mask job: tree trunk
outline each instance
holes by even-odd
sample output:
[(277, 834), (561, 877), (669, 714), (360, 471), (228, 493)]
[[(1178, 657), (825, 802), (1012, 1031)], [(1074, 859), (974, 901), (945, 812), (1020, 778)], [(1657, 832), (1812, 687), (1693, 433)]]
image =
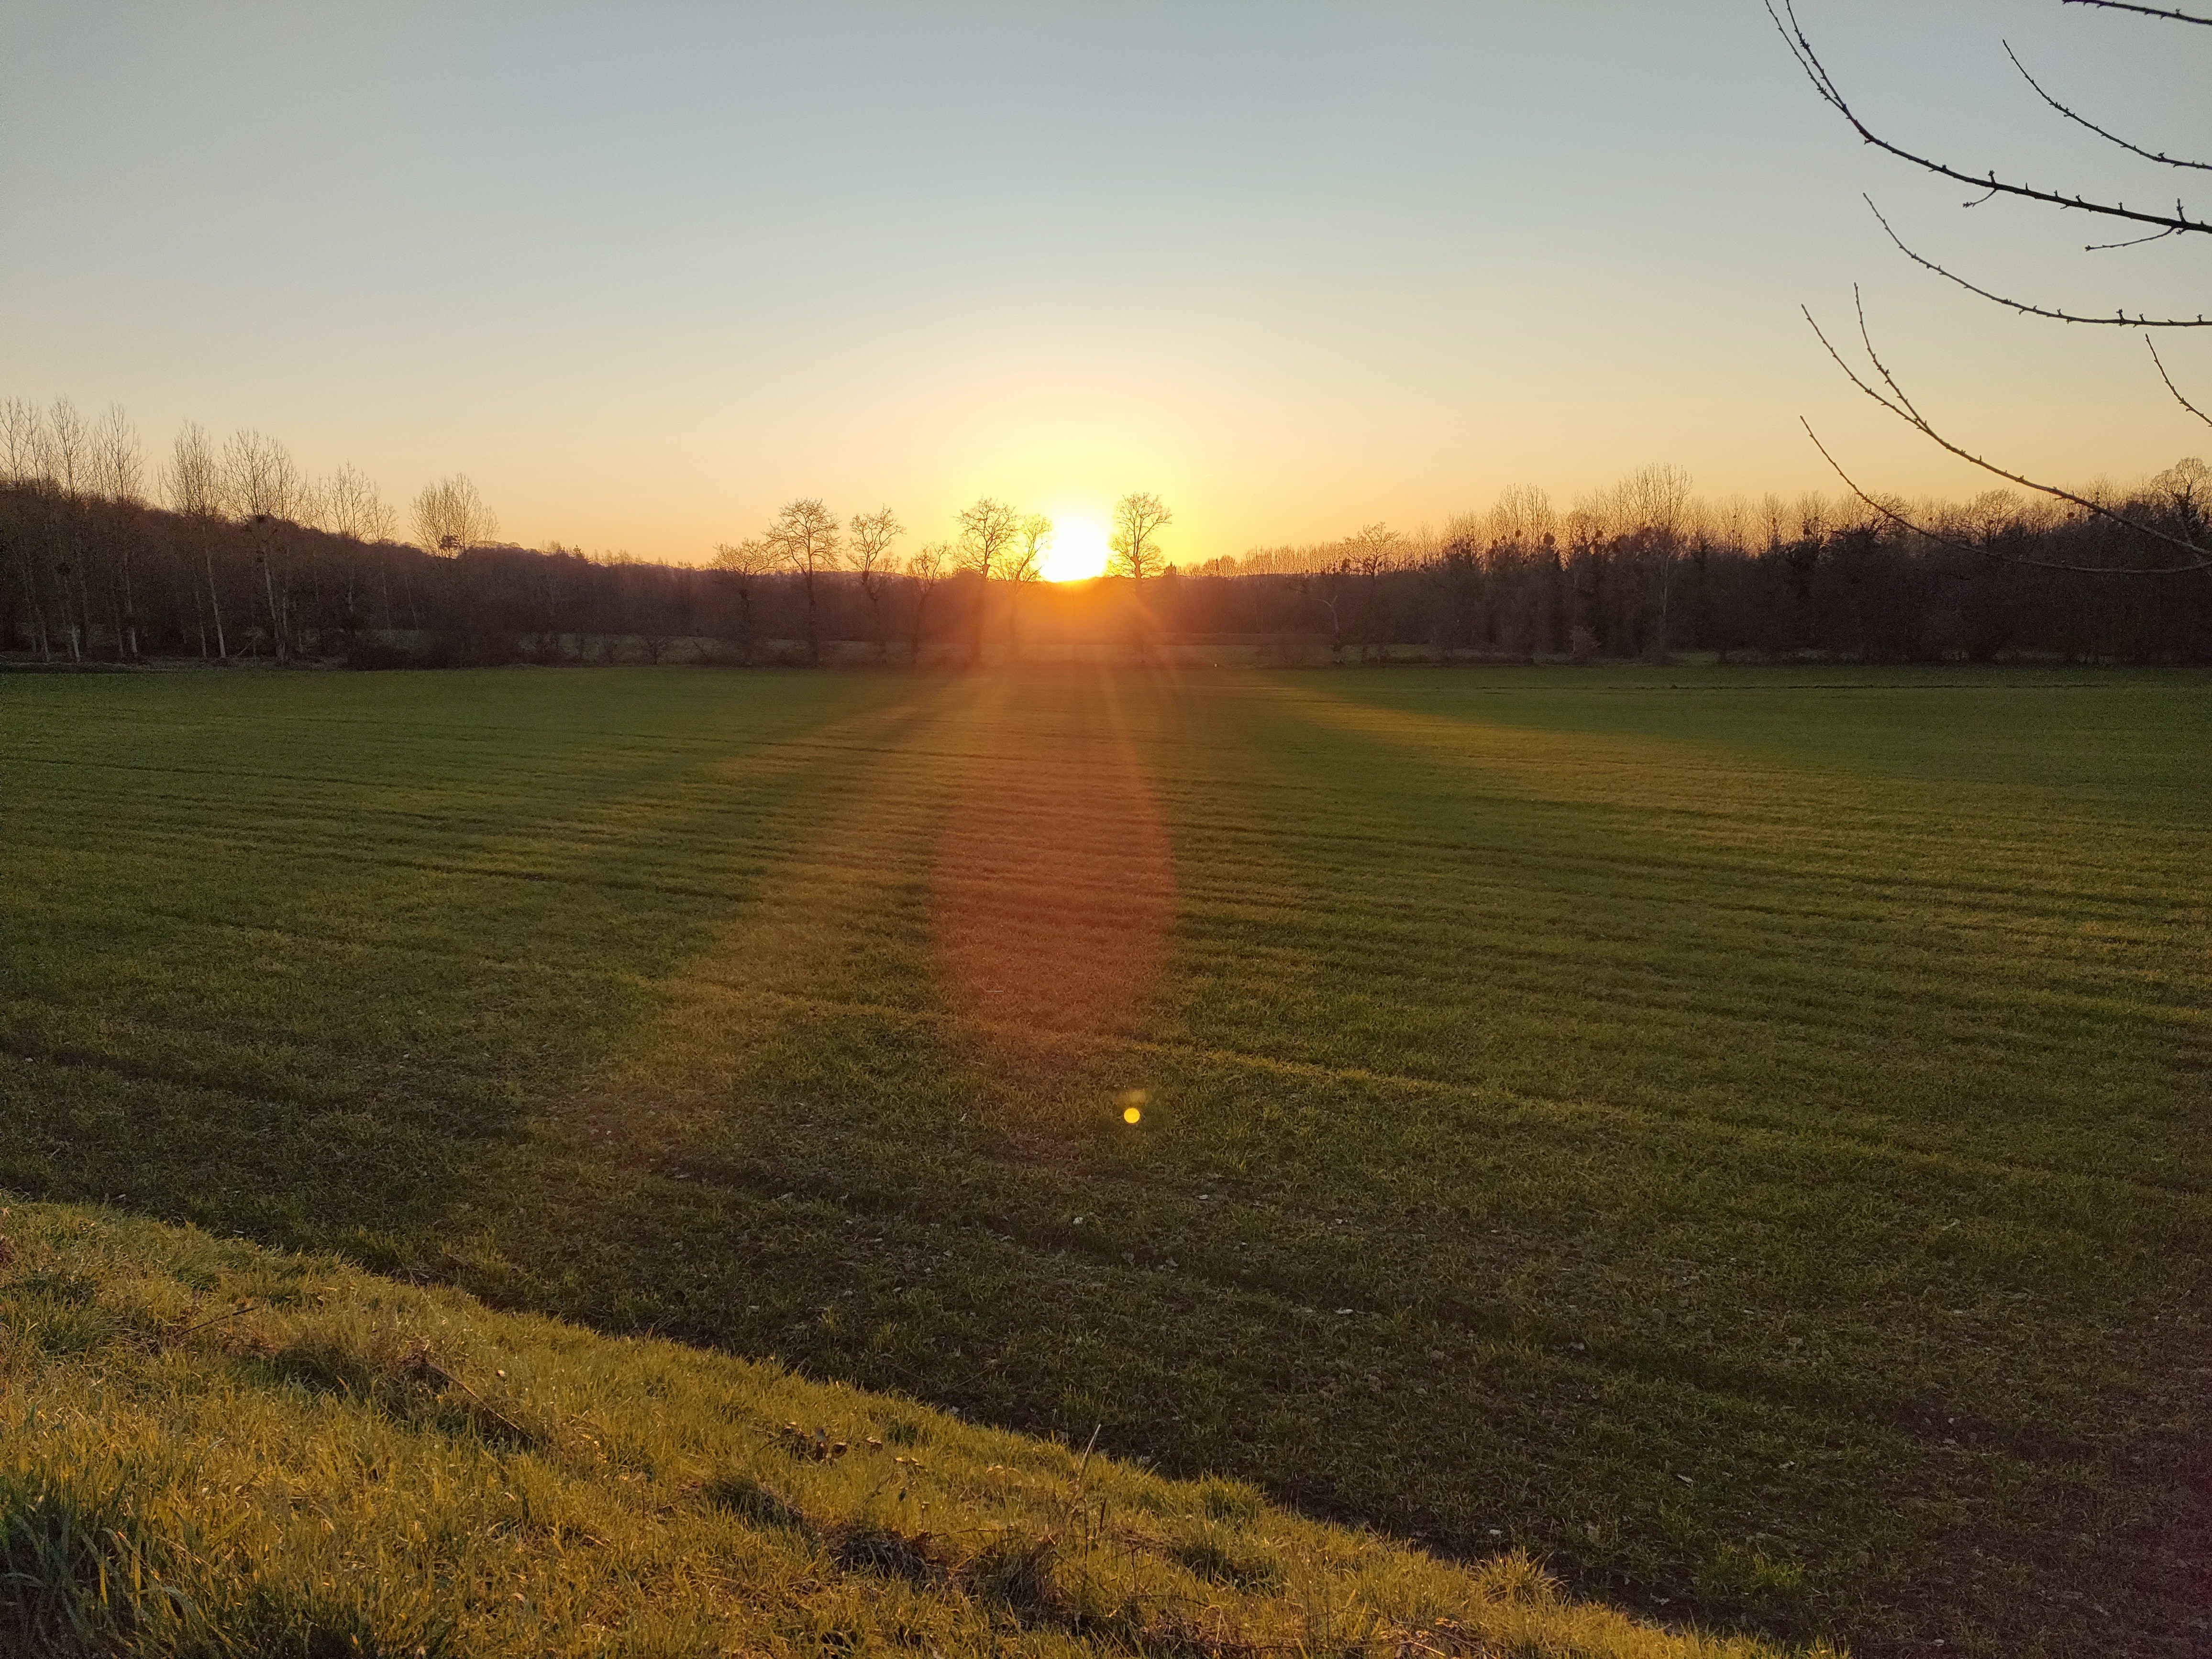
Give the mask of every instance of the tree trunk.
[(220, 609), (219, 593), (216, 588), (212, 564), (211, 544), (203, 532), (204, 558), (207, 579), (210, 610), (214, 623), (218, 661), (228, 661), (227, 644)]
[(279, 609), (273, 581), (273, 572), (268, 560), (263, 560), (265, 593), (271, 621), (272, 645), (276, 659), (280, 664), (288, 660), (289, 655), (283, 617)]
[(26, 603), (29, 609), (33, 635), (42, 660), (52, 661), (50, 639), (43, 607), (40, 602), (35, 577), (35, 568), (27, 547), (19, 543), (17, 552)]

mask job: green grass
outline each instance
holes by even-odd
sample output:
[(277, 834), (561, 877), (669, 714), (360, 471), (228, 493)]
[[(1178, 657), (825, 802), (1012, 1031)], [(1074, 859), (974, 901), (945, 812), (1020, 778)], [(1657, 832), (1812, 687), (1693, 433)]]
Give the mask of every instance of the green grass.
[(1468, 1555), (1526, 1548), (1574, 1589), (1656, 1614), (1887, 1652), (2185, 1654), (2209, 1642), (2207, 1102), (2212, 1075), (2212, 684), (2196, 675), (1829, 669), (904, 677), (656, 672), (19, 678), (0, 681), (0, 1188), (114, 1205), (460, 1285), (498, 1304), (723, 1346), (1080, 1443), (1256, 1483), (1276, 1499)]
[(682, 1655), (852, 1652), (1097, 1654), (1525, 1654), (1535, 1659), (1762, 1659), (1763, 1645), (1669, 1636), (1603, 1609), (1565, 1602), (1527, 1557), (1501, 1557), (1472, 1571), (1267, 1508), (1248, 1485), (1167, 1480), (1070, 1446), (963, 1425), (941, 1413), (676, 1344), (599, 1337), (540, 1317), (491, 1313), (462, 1293), (405, 1288), (325, 1257), (283, 1255), (98, 1210), (37, 1206), (0, 1222), (0, 1647), (12, 1655), (228, 1656)]

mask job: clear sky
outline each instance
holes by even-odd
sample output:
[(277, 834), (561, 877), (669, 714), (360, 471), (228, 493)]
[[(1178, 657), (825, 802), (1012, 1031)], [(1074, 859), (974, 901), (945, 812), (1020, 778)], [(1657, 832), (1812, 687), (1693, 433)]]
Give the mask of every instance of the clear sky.
[[(1881, 342), (1929, 411), (2005, 457), (2065, 478), (2133, 477), (2212, 446), (2153, 380), (2138, 337), (2005, 316), (1905, 264), (1857, 199), (1868, 190), (1904, 232), (1966, 271), (2053, 302), (2212, 310), (2207, 250), (2174, 243), (2085, 256), (2106, 228), (1966, 195), (1863, 149), (1810, 93), (1754, 0), (947, 3), (291, 5), (10, 0), (0, 7), (0, 394), (124, 403), (158, 451), (183, 417), (274, 433), (313, 471), (353, 460), (403, 505), (428, 476), (466, 471), (514, 538), (694, 562), (803, 495), (847, 513), (889, 502), (924, 538), (983, 492), (1070, 518), (1149, 489), (1175, 506), (1179, 559), (1444, 519), (1524, 482), (1565, 499), (1651, 460), (1684, 465), (1706, 495), (1834, 486), (1796, 423), (1806, 413), (1870, 483), (1909, 492), (1969, 493), (1975, 478), (1856, 403), (1796, 315), (1801, 302), (1843, 324), (1859, 280)], [(2151, 146), (2212, 155), (2212, 33), (2033, 0), (1802, 0), (1802, 15), (1866, 112), (1930, 149), (2065, 185), (2167, 201), (2190, 178), (2133, 164), (2044, 110), (2002, 54), (2006, 38), (2050, 87)], [(2212, 339), (2184, 338), (2168, 362), (2212, 396)]]

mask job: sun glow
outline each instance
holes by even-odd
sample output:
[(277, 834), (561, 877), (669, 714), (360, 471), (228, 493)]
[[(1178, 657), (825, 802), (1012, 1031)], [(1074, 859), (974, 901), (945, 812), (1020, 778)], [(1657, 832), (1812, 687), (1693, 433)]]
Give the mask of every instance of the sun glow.
[(1110, 553), (1107, 532), (1096, 522), (1083, 518), (1057, 519), (1050, 545), (1043, 556), (1042, 568), (1044, 580), (1056, 582), (1089, 580), (1104, 574)]

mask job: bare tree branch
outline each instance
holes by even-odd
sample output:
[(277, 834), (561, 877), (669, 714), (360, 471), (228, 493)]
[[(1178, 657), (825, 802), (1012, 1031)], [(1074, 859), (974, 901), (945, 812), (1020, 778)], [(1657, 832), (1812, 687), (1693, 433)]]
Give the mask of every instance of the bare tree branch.
[(2212, 163), (2173, 157), (2144, 149), (2093, 123), (2047, 92), (2025, 67), (2007, 41), (2002, 43), (2005, 53), (2036, 94), (2057, 112), (2118, 147), (2144, 159), (2172, 167), (2212, 172)]
[(2165, 20), (2212, 27), (2212, 17), (2200, 16), (2176, 10), (2134, 3), (2128, 0), (2062, 0), (2062, 3), (2087, 5), (2097, 9), (2121, 10)]
[[(2191, 217), (2179, 202), (2173, 214), (2151, 213), (2127, 208), (2124, 204), (2106, 203), (1998, 179), (1993, 172), (1979, 177), (1905, 149), (1876, 134), (1852, 109), (1825, 68), (1795, 16), (1794, 0), (1763, 0), (1775, 25), (1819, 95), (1841, 115), (1865, 143), (1934, 173), (1973, 187), (2069, 210), (2188, 233), (2212, 234), (2212, 222)], [(2183, 21), (2203, 21), (2172, 13)]]
[(2122, 309), (2112, 316), (2094, 316), (2068, 313), (2014, 300), (1984, 289), (1920, 254), (1902, 240), (1869, 197), (1862, 196), (1891, 240), (1912, 262), (1978, 296), (2025, 314), (2071, 323), (2144, 328), (2180, 328), (2212, 327), (2212, 319), (2201, 314), (2194, 319), (2150, 319), (2142, 313), (2131, 318)]
[(1801, 422), (1815, 447), (1842, 481), (1862, 502), (1895, 524), (1931, 541), (1980, 556), (1993, 557), (2028, 567), (2077, 574), (2102, 575), (2122, 574), (2167, 574), (2212, 568), (2212, 556), (2190, 564), (2153, 567), (2088, 566), (2041, 560), (2005, 553), (1993, 546), (1977, 545), (1918, 524), (1866, 490), (1844, 470), (1826, 448), (1808, 421), (1801, 416)]
[(1890, 396), (1871, 385), (1838, 352), (1808, 308), (1800, 308), (1825, 349), (1857, 389), (1948, 453), (2007, 482), (2068, 502), (2149, 539), (2174, 548), (2190, 556), (2193, 563), (2185, 566), (2148, 568), (2113, 568), (2111, 574), (2154, 574), (2157, 570), (2212, 568), (2212, 553), (2185, 537), (2173, 536), (2118, 513), (2089, 497), (2010, 471), (1964, 448), (1944, 436), (1918, 411), (1873, 348), (1862, 303), (1855, 291), (1862, 341), (1869, 359)]
[(2142, 246), (2168, 238), (2176, 234), (2171, 230), (2160, 230), (2115, 242), (2084, 245), (2083, 252), (2112, 251)]
[(2171, 378), (2159, 356), (2154, 342), (2146, 338), (2146, 344), (2149, 349), (2159, 374), (2169, 391), (2185, 410), (2209, 425), (2212, 425), (2212, 415), (2208, 415), (2184, 396)]

